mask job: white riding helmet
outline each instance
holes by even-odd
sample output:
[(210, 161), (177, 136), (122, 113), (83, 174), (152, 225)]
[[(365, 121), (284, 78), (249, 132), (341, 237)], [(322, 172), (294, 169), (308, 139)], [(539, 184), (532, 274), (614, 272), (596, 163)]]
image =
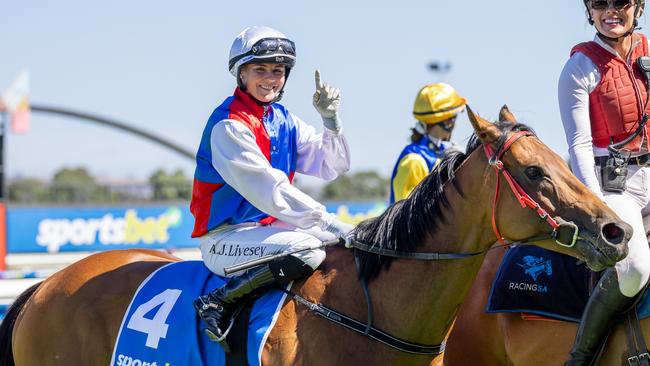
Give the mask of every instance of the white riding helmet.
[(245, 29), (236, 37), (232, 45), (229, 56), (229, 72), (239, 80), (239, 70), (242, 65), (255, 61), (260, 62), (278, 63), (286, 66), (288, 71), (294, 66), (296, 57), (294, 42), (290, 40), (282, 33), (269, 27), (263, 26), (253, 26)]

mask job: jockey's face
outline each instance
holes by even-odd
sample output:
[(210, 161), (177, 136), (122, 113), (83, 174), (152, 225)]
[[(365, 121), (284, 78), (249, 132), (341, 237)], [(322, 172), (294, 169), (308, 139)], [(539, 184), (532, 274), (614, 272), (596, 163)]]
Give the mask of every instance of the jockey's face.
[[(594, 24), (594, 25), (599, 32), (607, 37), (616, 38), (621, 37), (633, 27), (635, 7), (635, 1), (631, 0), (624, 6), (615, 6), (616, 1), (612, 0), (607, 1), (601, 0), (591, 0), (589, 7)], [(608, 4), (605, 6), (597, 6), (593, 4), (594, 1), (599, 4)], [(625, 1), (620, 1), (620, 3), (625, 3)]]
[(445, 141), (449, 141), (451, 137), (452, 132), (455, 125), (456, 116), (443, 121), (428, 126), (427, 131), (428, 135), (439, 139)]
[(261, 102), (266, 103), (273, 101), (277, 98), (284, 85), (285, 81), (286, 68), (283, 64), (263, 63), (255, 63), (253, 64), (247, 64), (242, 67), (240, 72), (242, 81), (246, 87), (246, 90), (256, 99)]

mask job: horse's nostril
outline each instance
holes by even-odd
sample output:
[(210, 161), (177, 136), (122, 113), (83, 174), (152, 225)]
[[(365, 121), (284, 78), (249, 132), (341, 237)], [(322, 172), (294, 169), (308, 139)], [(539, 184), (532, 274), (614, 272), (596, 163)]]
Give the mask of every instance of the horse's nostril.
[(614, 223), (610, 223), (602, 226), (602, 233), (605, 239), (609, 242), (613, 244), (620, 244), (624, 237), (625, 232), (623, 228)]

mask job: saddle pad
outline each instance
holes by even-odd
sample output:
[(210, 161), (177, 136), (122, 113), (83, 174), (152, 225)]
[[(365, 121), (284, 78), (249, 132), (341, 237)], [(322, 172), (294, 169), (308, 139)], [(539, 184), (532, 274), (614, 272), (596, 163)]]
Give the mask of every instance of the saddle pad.
[[(226, 280), (211, 273), (201, 261), (183, 261), (165, 265), (154, 272), (141, 284), (125, 314), (116, 342), (110, 366), (175, 366), (185, 365), (210, 366), (225, 365), (225, 354), (219, 344), (210, 341), (201, 330), (203, 325), (195, 312), (192, 303), (195, 298), (223, 285)], [(262, 347), (278, 315), (287, 294), (280, 291), (272, 291), (259, 298), (254, 304), (249, 322), (248, 339), (248, 363), (252, 366), (260, 365)]]
[(578, 323), (589, 296), (589, 269), (582, 265), (578, 265), (575, 258), (533, 246), (516, 245), (510, 248), (504, 257), (491, 288), (486, 309), (487, 313), (510, 312), (525, 312)]

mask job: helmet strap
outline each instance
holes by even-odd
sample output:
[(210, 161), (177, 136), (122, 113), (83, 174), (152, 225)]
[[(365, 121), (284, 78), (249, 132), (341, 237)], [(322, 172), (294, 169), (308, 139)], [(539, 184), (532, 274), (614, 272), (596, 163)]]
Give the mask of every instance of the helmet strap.
[(637, 20), (635, 19), (633, 24), (632, 26), (626, 33), (619, 37), (610, 37), (605, 35), (601, 33), (597, 30), (597, 34), (599, 38), (603, 39), (604, 41), (617, 42), (623, 40), (627, 37), (631, 35), (636, 30), (642, 29), (639, 27), (637, 27)]
[(415, 125), (414, 127), (415, 131), (422, 135), (427, 135), (427, 127), (425, 123), (421, 121), (418, 120)]
[(429, 147), (432, 149), (436, 150), (440, 150), (443, 140), (434, 136), (428, 135), (426, 135), (429, 142)]

